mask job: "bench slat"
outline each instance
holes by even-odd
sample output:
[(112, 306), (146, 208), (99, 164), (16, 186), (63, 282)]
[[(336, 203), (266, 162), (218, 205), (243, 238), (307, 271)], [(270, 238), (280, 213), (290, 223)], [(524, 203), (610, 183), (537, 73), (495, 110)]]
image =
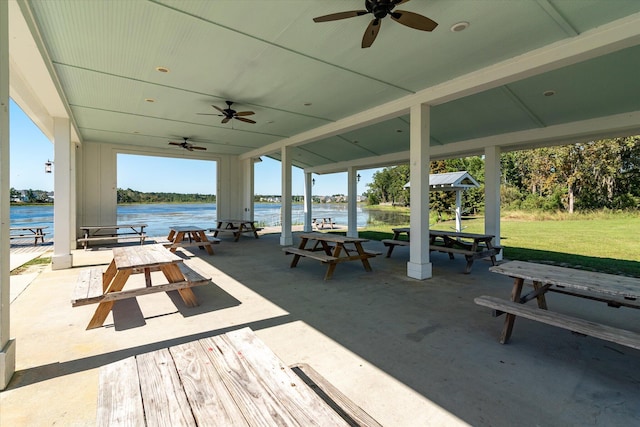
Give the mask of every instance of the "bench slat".
[(476, 304), (509, 313), (532, 320), (555, 326), (593, 337), (631, 347), (636, 349), (640, 349), (640, 333), (613, 327), (559, 313), (532, 307), (495, 297), (487, 296), (482, 296), (474, 299)]
[(73, 293), (71, 302), (73, 307), (89, 304), (94, 302), (99, 302), (103, 295), (102, 280), (103, 271), (99, 268), (83, 269), (79, 275), (76, 286)]
[(385, 239), (381, 240), (381, 241), (385, 246), (396, 245), (404, 246), (408, 246), (410, 245), (410, 241), (405, 240)]
[(285, 248), (281, 249), (288, 254), (293, 254), (315, 259), (320, 261), (324, 263), (332, 262), (336, 262), (340, 259), (326, 254), (326, 253), (318, 251), (311, 251), (293, 247), (288, 247), (290, 248)]
[(311, 367), (307, 364), (301, 363), (290, 367), (294, 373), (300, 377), (309, 387), (345, 420), (351, 425), (356, 425), (364, 427), (381, 427), (381, 425), (366, 412), (352, 401), (343, 393)]
[[(133, 357), (103, 366), (100, 370), (97, 409), (97, 419), (96, 426), (101, 427), (108, 427), (120, 425), (137, 426), (145, 425), (144, 413), (138, 375), (138, 371), (135, 359)], [(128, 379), (124, 382), (122, 378)]]
[(117, 300), (126, 299), (158, 292), (165, 292), (209, 284), (212, 280), (203, 276), (199, 273), (183, 263), (177, 264), (187, 280), (183, 281), (150, 286), (146, 287), (124, 290), (117, 292), (103, 294), (102, 283), (102, 271), (98, 268), (81, 271), (72, 298), (72, 307)]

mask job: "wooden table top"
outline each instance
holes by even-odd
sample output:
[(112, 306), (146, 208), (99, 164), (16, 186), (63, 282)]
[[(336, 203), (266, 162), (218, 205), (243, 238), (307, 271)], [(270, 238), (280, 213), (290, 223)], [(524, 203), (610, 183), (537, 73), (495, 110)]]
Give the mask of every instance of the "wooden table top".
[(36, 226), (13, 227), (11, 227), (10, 230), (15, 230), (13, 231), (22, 230), (29, 230), (38, 229), (40, 230), (48, 228), (50, 226), (39, 226), (35, 225)]
[(310, 239), (321, 241), (324, 241), (336, 243), (348, 243), (365, 242), (369, 241), (369, 239), (349, 237), (331, 233), (326, 233), (312, 232), (310, 233), (303, 233), (299, 235), (301, 238)]
[(434, 230), (430, 230), (429, 233), (434, 236), (445, 236), (461, 238), (476, 239), (491, 239), (495, 237), (494, 235), (459, 232), (451, 231)]
[(118, 224), (116, 225), (111, 225), (89, 226), (81, 226), (79, 227), (83, 230), (91, 230), (108, 229), (131, 228), (139, 228), (148, 227), (148, 225), (146, 224)]
[(247, 327), (224, 334), (166, 348), (124, 359), (101, 368), (97, 416), (97, 426), (109, 426), (117, 416), (122, 425), (227, 425), (231, 426), (258, 425), (299, 426), (315, 425), (347, 426), (346, 422), (289, 368)]
[(254, 223), (255, 221), (256, 220), (237, 219), (219, 219), (218, 222), (221, 223)]
[(519, 261), (512, 261), (490, 267), (489, 271), (506, 275), (511, 277), (537, 281), (545, 284), (549, 284), (611, 296), (635, 299), (640, 299), (640, 279), (629, 277), (574, 269), (549, 265)]
[(171, 225), (170, 230), (177, 232), (195, 232), (206, 231), (206, 229), (199, 227), (191, 225), (186, 225), (188, 226), (172, 226)]
[(150, 245), (130, 246), (113, 248), (114, 260), (117, 270), (127, 269), (152, 267), (174, 263), (180, 263), (184, 260), (171, 252), (161, 244), (154, 244)]

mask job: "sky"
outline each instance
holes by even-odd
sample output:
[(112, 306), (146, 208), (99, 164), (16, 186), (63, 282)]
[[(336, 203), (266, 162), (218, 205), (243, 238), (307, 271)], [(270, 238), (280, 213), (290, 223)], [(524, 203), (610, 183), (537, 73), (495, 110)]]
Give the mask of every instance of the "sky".
[[(118, 154), (117, 187), (144, 192), (163, 192), (216, 194), (216, 162), (212, 161)], [(51, 160), (55, 164), (53, 144), (24, 113), (16, 103), (10, 100), (10, 186), (18, 190), (26, 189), (54, 191), (54, 175), (45, 173), (45, 162)], [(281, 162), (262, 156), (263, 161), (255, 164), (255, 174), (254, 191), (256, 195), (281, 195)], [(312, 194), (323, 196), (338, 194), (347, 194), (347, 173), (342, 173), (320, 175), (314, 174), (315, 184), (312, 189)], [(292, 195), (302, 195), (304, 191), (304, 175), (302, 169), (293, 167)], [(367, 184), (372, 182), (372, 176), (378, 169), (357, 171), (362, 176), (357, 185), (357, 194), (362, 194), (368, 189)], [(176, 171), (176, 173), (167, 173), (167, 171)]]

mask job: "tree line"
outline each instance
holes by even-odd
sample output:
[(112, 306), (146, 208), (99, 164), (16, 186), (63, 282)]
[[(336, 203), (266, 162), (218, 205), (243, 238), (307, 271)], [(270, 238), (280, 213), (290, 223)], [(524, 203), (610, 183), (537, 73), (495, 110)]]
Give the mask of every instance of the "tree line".
[[(505, 153), (501, 154), (501, 200), (503, 208), (530, 210), (565, 211), (572, 213), (577, 210), (584, 211), (602, 209), (640, 209), (640, 136), (634, 136)], [(410, 205), (410, 190), (404, 187), (409, 181), (409, 165), (401, 165), (387, 168), (375, 173), (366, 193), (369, 204)], [(484, 161), (481, 156), (431, 162), (431, 174), (465, 170), (481, 184), (480, 188), (463, 192), (463, 204), (467, 210), (478, 211), (484, 209)], [(432, 210), (442, 213), (455, 206), (455, 192), (430, 192), (430, 202)]]
[(130, 203), (216, 203), (216, 195), (210, 195), (194, 193), (188, 194), (157, 192), (142, 192), (130, 189), (123, 189), (117, 188), (117, 203), (121, 204)]

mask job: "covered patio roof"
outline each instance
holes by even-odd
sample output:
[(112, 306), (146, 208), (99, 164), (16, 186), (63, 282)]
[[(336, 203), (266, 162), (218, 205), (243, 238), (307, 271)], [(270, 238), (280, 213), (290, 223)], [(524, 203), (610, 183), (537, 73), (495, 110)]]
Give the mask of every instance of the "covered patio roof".
[[(640, 132), (640, 100), (637, 96), (637, 70), (640, 66), (640, 3), (634, 0), (607, 1), (539, 0), (510, 1), (440, 0), (404, 2), (396, 8), (428, 16), (439, 24), (432, 32), (417, 31), (384, 17), (380, 33), (372, 47), (363, 50), (359, 43), (372, 15), (324, 23), (313, 23), (313, 17), (349, 10), (364, 9), (364, 0), (334, 1), (199, 1), (145, 0), (121, 2), (9, 0), (11, 95), (50, 139), (53, 134), (53, 117), (70, 117), (73, 140), (151, 148), (167, 155), (185, 151), (168, 145), (168, 140), (185, 136), (208, 149), (207, 154), (281, 158), (281, 147), (293, 146), (292, 164), (314, 173), (343, 171), (354, 165), (362, 168), (393, 164), (409, 159), (409, 107), (421, 103), (431, 105), (430, 147), (432, 159), (481, 154), (484, 146), (497, 143), (505, 150)], [(237, 111), (254, 111), (255, 125), (235, 120), (222, 124), (220, 117), (200, 113), (219, 113), (213, 106), (224, 108), (228, 99)]]

